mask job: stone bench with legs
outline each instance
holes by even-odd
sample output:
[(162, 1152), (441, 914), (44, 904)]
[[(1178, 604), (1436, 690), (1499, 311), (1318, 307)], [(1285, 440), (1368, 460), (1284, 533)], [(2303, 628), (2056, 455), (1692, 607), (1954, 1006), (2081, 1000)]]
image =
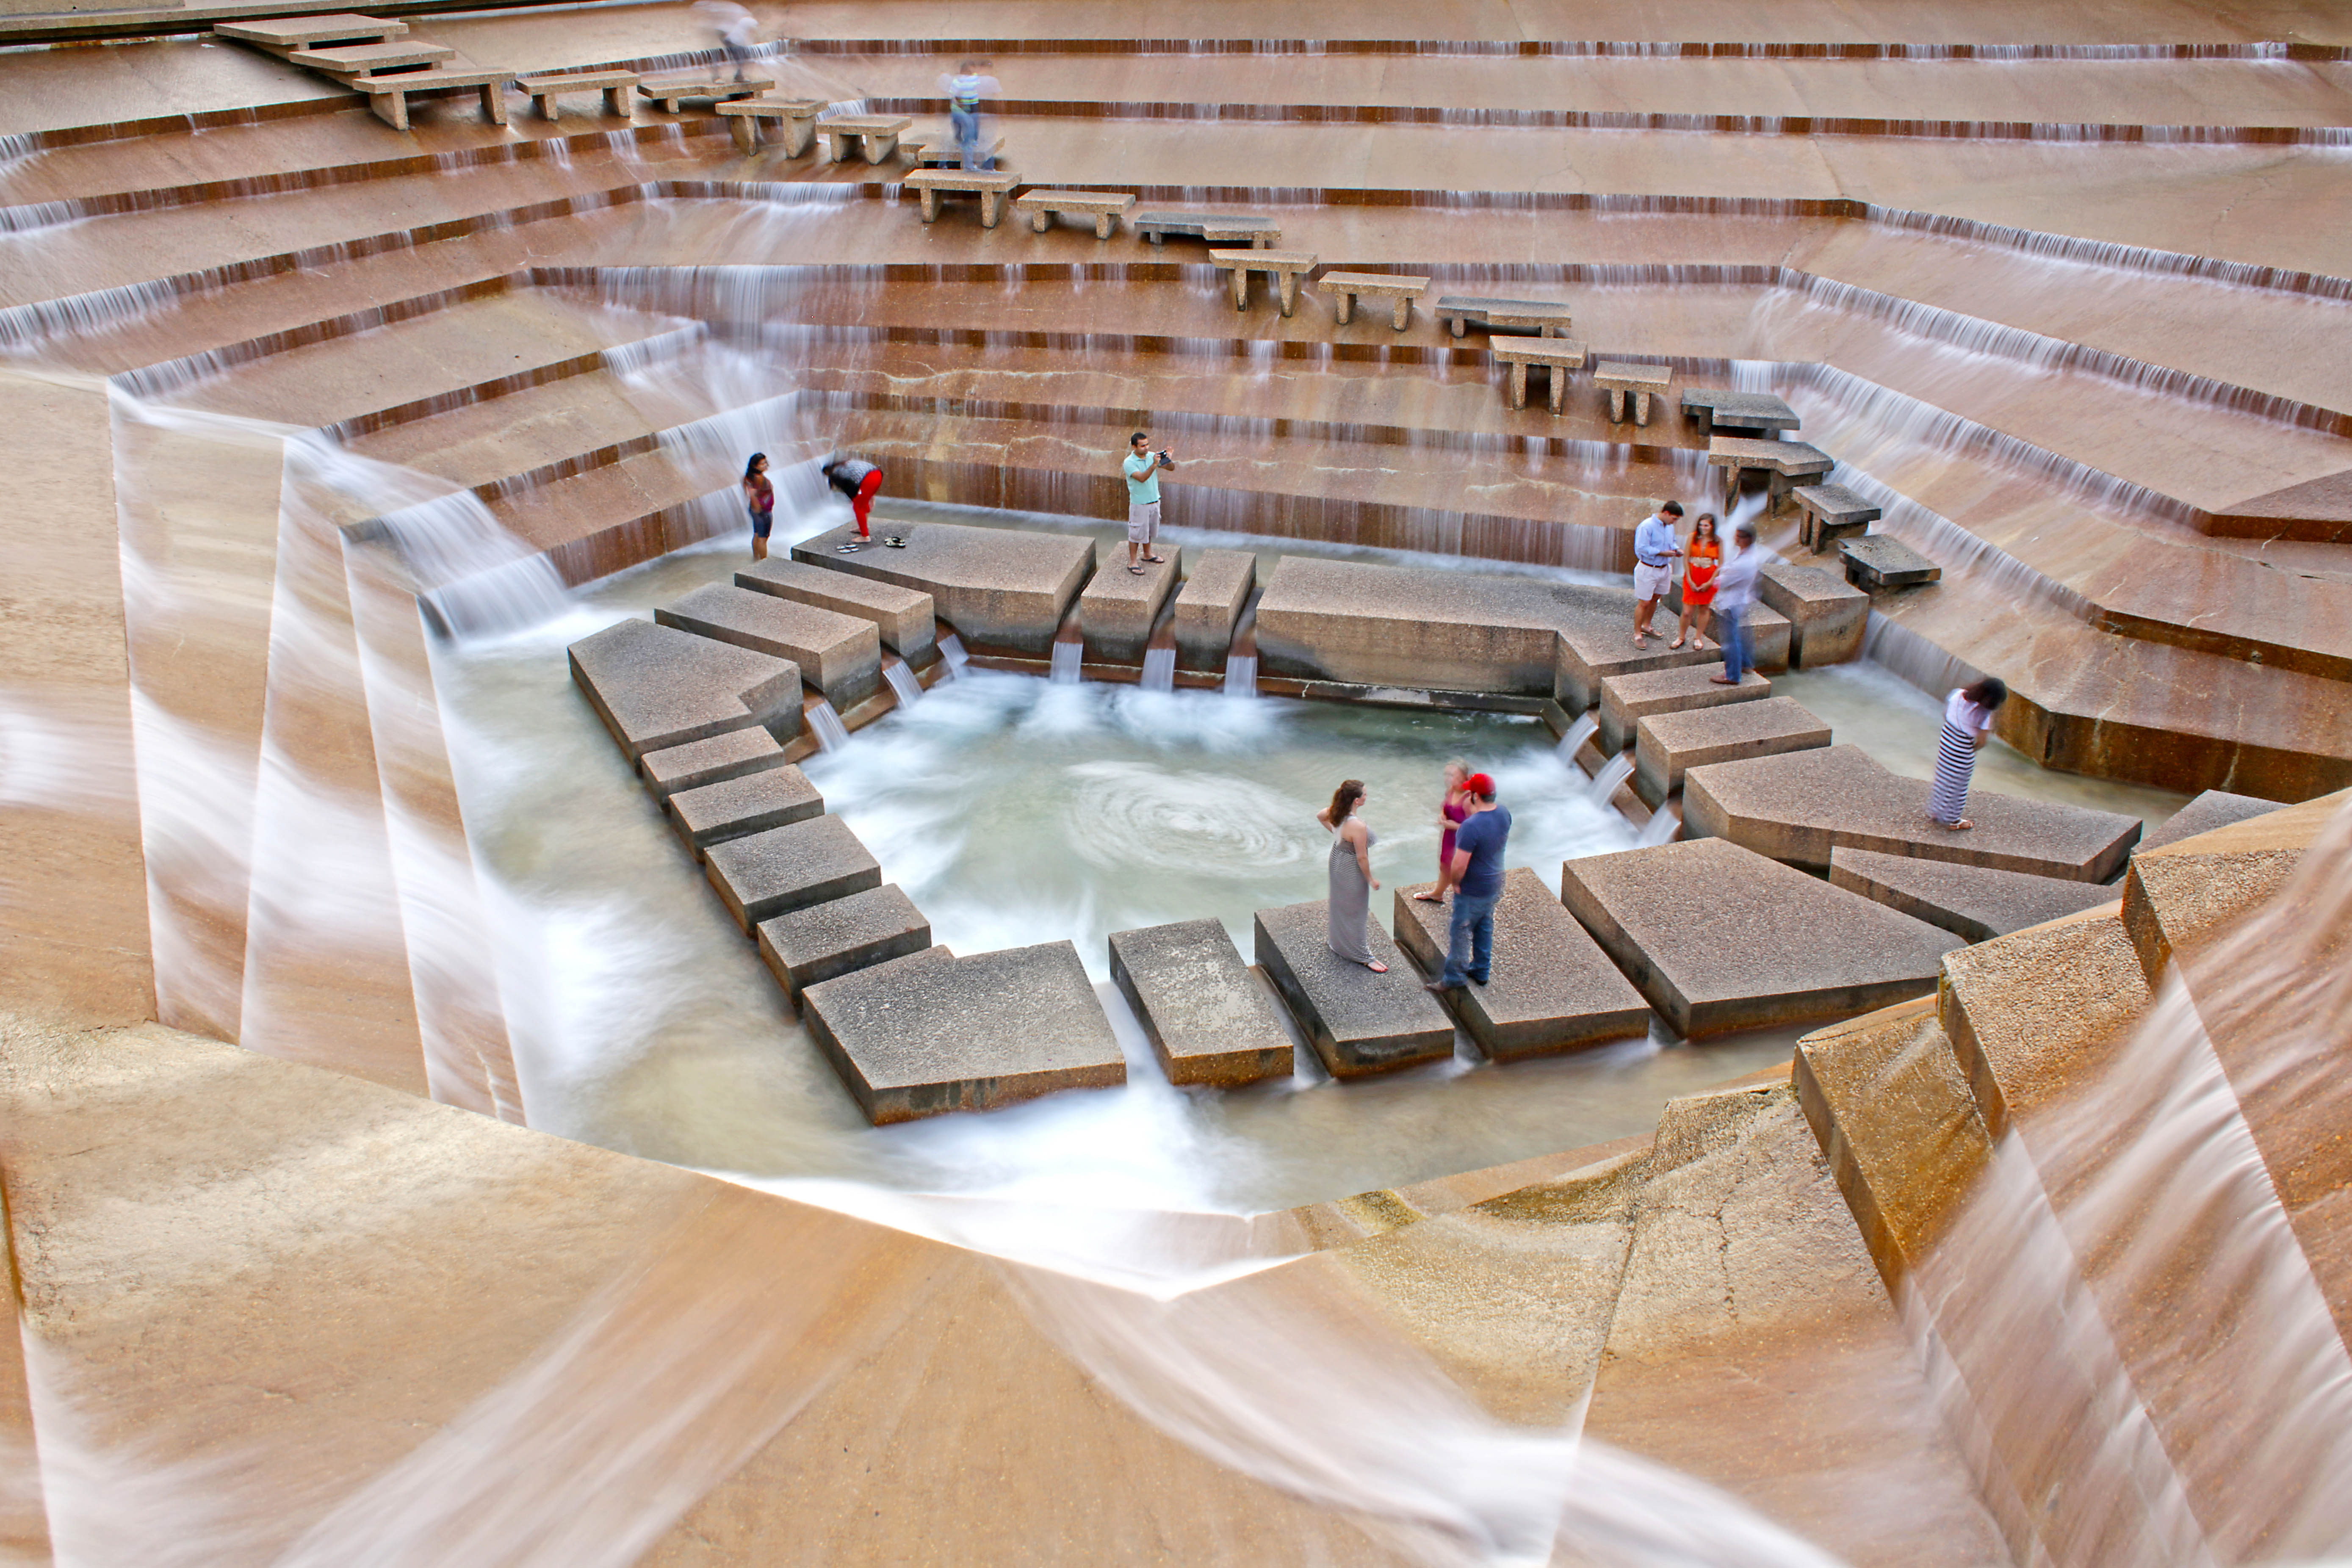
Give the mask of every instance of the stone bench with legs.
[(1428, 277), (1336, 271), (1326, 274), (1317, 284), (1322, 292), (1334, 298), (1335, 321), (1341, 325), (1350, 321), (1358, 298), (1388, 299), (1391, 302), (1392, 329), (1402, 332), (1408, 325), (1413, 300), (1425, 295), (1432, 284)]
[(284, 58), (298, 50), (314, 49), (324, 45), (360, 45), (378, 43), (404, 37), (409, 29), (404, 22), (351, 14), (321, 15), (216, 23), (212, 30), (217, 36), (247, 44)]
[[(900, 136), (899, 152), (918, 168), (954, 169), (962, 167), (962, 149), (951, 132), (934, 129)], [(992, 170), (1005, 145), (1003, 137), (976, 147), (982, 170)]]
[(1865, 591), (1915, 586), (1939, 580), (1941, 567), (1909, 546), (1887, 534), (1867, 534), (1842, 541), (1840, 547), (1848, 583)]
[(1778, 431), (1794, 431), (1800, 427), (1800, 418), (1786, 402), (1774, 395), (1709, 388), (1685, 388), (1679, 402), (1686, 419), (1695, 417), (1704, 431), (1720, 429), (1747, 434), (1767, 435)]
[(643, 79), (637, 72), (623, 70), (520, 77), (516, 85), (531, 99), (535, 111), (544, 120), (554, 121), (558, 118), (557, 100), (568, 94), (602, 93), (607, 115), (626, 120), (633, 118), (632, 89)]
[(1093, 220), (1097, 239), (1108, 239), (1121, 218), (1133, 209), (1137, 197), (1128, 193), (1057, 190), (1026, 191), (1013, 202), (1016, 209), (1030, 218), (1034, 231), (1042, 234), (1049, 229), (1056, 214), (1082, 215)]
[(1448, 326), (1454, 338), (1463, 338), (1470, 325), (1478, 325), (1491, 331), (1532, 331), (1538, 336), (1566, 337), (1572, 323), (1570, 307), (1562, 303), (1441, 295), (1434, 304), (1434, 313), (1439, 321)]
[(1299, 280), (1318, 264), (1318, 257), (1313, 253), (1254, 249), (1250, 250), (1212, 249), (1211, 260), (1218, 268), (1231, 272), (1232, 290), (1237, 311), (1248, 309), (1248, 276), (1253, 269), (1271, 273), (1276, 285), (1280, 312), (1285, 318), (1293, 315)]
[(982, 207), (982, 224), (984, 228), (995, 228), (1019, 176), (1010, 172), (989, 172), (936, 168), (916, 170), (907, 174), (901, 184), (919, 193), (922, 222), (929, 225), (936, 220), (942, 194), (969, 195), (978, 197)]
[(823, 100), (778, 100), (762, 96), (728, 100), (713, 105), (716, 112), (730, 120), (736, 146), (746, 155), (752, 153), (759, 144), (759, 121), (776, 120), (785, 130), (784, 155), (794, 159), (806, 153), (814, 144), (815, 121), (828, 106)]
[(1839, 541), (1866, 532), (1870, 522), (1883, 517), (1882, 509), (1842, 485), (1827, 484), (1799, 487), (1791, 492), (1801, 513), (1800, 541), (1819, 553), (1832, 550)]
[(687, 76), (639, 81), (636, 87), (637, 94), (658, 105), (667, 113), (677, 114), (686, 100), (719, 102), (755, 96), (774, 86), (773, 78), (751, 76), (736, 80), (712, 76)]
[(1508, 365), (1508, 405), (1515, 410), (1527, 406), (1528, 373), (1531, 366), (1544, 367), (1549, 377), (1549, 406), (1554, 415), (1564, 411), (1566, 386), (1570, 373), (1584, 365), (1588, 351), (1584, 343), (1563, 340), (1540, 339), (1529, 342), (1494, 342), (1489, 345), (1492, 356)]
[(1707, 458), (1709, 465), (1726, 469), (1726, 505), (1737, 501), (1742, 472), (1752, 469), (1768, 474), (1771, 508), (1776, 510), (1781, 499), (1794, 488), (1794, 481), (1825, 476), (1834, 466), (1834, 459), (1806, 443), (1718, 437), (1711, 437)]
[(429, 69), (352, 80), (350, 85), (369, 96), (371, 111), (394, 129), (405, 132), (410, 128), (410, 95), (457, 89), (478, 89), (485, 119), (497, 126), (507, 124), (506, 89), (520, 74), (511, 69), (451, 68), (437, 67)]
[(861, 151), (866, 163), (877, 165), (890, 162), (897, 154), (900, 136), (913, 121), (909, 118), (885, 116), (847, 116), (816, 121), (815, 134), (827, 142), (829, 162), (845, 163)]
[(1668, 366), (1601, 362), (1593, 368), (1593, 384), (1607, 394), (1609, 421), (1622, 422), (1630, 412), (1636, 426), (1646, 426), (1649, 422), (1651, 397), (1664, 395), (1672, 381), (1673, 372)]
[(1201, 238), (1215, 246), (1246, 242), (1260, 249), (1270, 248), (1281, 239), (1281, 230), (1276, 219), (1248, 215), (1225, 215), (1157, 211), (1133, 214), (1129, 220), (1130, 228), (1153, 245), (1162, 245), (1171, 234)]
[(457, 57), (454, 47), (414, 39), (405, 38), (370, 43), (336, 45), (292, 50), (285, 57), (290, 63), (344, 80), (438, 65)]

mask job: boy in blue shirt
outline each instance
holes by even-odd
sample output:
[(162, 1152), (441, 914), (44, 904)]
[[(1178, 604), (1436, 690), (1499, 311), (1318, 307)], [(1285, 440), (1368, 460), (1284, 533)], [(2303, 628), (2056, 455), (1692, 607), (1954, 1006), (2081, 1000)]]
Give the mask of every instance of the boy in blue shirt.
[(1504, 886), (1503, 857), (1512, 819), (1508, 811), (1496, 804), (1495, 781), (1481, 772), (1465, 782), (1471, 812), (1456, 830), (1452, 870), (1456, 887), (1446, 963), (1440, 978), (1426, 984), (1427, 990), (1440, 994), (1460, 990), (1467, 982), (1484, 985), (1489, 981), (1493, 940), (1493, 915)]

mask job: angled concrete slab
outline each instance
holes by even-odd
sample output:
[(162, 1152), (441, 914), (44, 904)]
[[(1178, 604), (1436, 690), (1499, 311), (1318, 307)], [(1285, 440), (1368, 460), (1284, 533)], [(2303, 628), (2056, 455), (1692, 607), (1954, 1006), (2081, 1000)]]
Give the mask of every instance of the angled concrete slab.
[(1788, 662), (1791, 668), (1817, 667), (1853, 659), (1860, 655), (1867, 626), (1870, 597), (1837, 574), (1814, 566), (1776, 562), (1762, 568), (1756, 585), (1762, 602), (1790, 623)]
[(570, 646), (568, 652), (572, 677), (634, 763), (646, 753), (759, 725), (779, 740), (797, 733), (801, 726), (801, 674), (793, 662), (646, 621), (630, 618)]
[(1636, 795), (1654, 809), (1680, 786), (1690, 767), (1829, 746), (1832, 742), (1831, 726), (1791, 699), (1774, 697), (1759, 700), (1659, 713), (1642, 719), (1636, 728), (1634, 786)]
[(1172, 1083), (1233, 1086), (1292, 1073), (1294, 1062), (1290, 1038), (1263, 986), (1251, 973), (1221, 921), (1205, 919), (1114, 932), (1108, 938), (1112, 978), (1134, 1009)]
[(735, 586), (777, 596), (875, 623), (881, 643), (911, 663), (928, 665), (936, 645), (934, 604), (930, 595), (887, 582), (788, 558), (770, 557), (736, 571)]
[(1841, 847), (1832, 850), (1831, 882), (1952, 932), (1973, 943), (1982, 942), (2119, 900), (2120, 889), (2106, 885)]
[(929, 921), (894, 883), (788, 911), (759, 922), (754, 934), (761, 958), (796, 1003), (806, 986), (895, 958), (926, 951), (932, 945)]
[(704, 852), (706, 874), (747, 936), (761, 922), (784, 912), (881, 886), (879, 865), (842, 819), (827, 814), (713, 845)]
[(1598, 740), (1606, 756), (1635, 744), (1638, 722), (1654, 714), (1760, 700), (1772, 695), (1771, 681), (1752, 670), (1745, 673), (1738, 686), (1717, 685), (1715, 679), (1723, 674), (1719, 652), (1706, 656), (1706, 661), (1611, 677), (1600, 682)]
[(731, 731), (705, 740), (646, 753), (640, 759), (639, 769), (655, 797), (666, 801), (674, 794), (786, 765), (782, 748), (766, 730), (755, 727)]
[(844, 710), (872, 694), (880, 685), (880, 644), (875, 623), (790, 599), (725, 584), (713, 583), (655, 612), (657, 623), (797, 663), (804, 679)]
[(822, 795), (797, 766), (788, 764), (675, 793), (669, 798), (666, 808), (675, 829), (699, 858), (713, 845), (819, 816), (825, 810)]
[(2163, 824), (2147, 833), (2136, 847), (2136, 853), (2145, 853), (2203, 833), (2282, 809), (2282, 803), (2216, 790), (2206, 790), (2190, 800)]
[(1172, 622), (1181, 664), (1192, 669), (1215, 669), (1223, 665), (1248, 596), (1255, 584), (1255, 555), (1246, 551), (1210, 549), (1198, 552), (1192, 560), (1192, 574), (1176, 595)]
[[(1446, 998), (1451, 1011), (1490, 1058), (1500, 1059), (1570, 1050), (1647, 1033), (1650, 1005), (1534, 871), (1522, 868), (1507, 871), (1503, 895), (1496, 909), (1493, 960), (1489, 985), (1472, 985)], [(1446, 957), (1454, 906), (1424, 902), (1411, 896), (1434, 885), (1420, 884), (1396, 890), (1394, 917), (1399, 943), (1429, 979), (1441, 974)]]
[(1336, 1077), (1352, 1077), (1413, 1065), (1451, 1055), (1454, 1035), (1452, 1020), (1423, 987), (1422, 979), (1375, 920), (1367, 921), (1370, 952), (1389, 967), (1384, 974), (1337, 957), (1328, 948), (1327, 902), (1318, 900), (1255, 912), (1255, 953), (1327, 1068)]
[[(885, 524), (854, 553), (843, 553), (840, 546), (859, 542), (851, 524), (795, 544), (792, 555), (797, 561), (929, 594), (938, 616), (950, 622), (970, 645), (1038, 656), (1048, 653), (1055, 632), (1096, 563), (1096, 546), (1091, 537), (930, 522)], [(904, 548), (892, 549), (879, 542), (885, 533), (903, 537)]]

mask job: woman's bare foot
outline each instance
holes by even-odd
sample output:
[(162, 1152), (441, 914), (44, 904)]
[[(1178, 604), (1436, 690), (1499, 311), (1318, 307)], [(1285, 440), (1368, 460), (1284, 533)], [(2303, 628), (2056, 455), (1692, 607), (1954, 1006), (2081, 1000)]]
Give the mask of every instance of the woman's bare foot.
[(1645, 648), (1648, 645), (1646, 636), (1636, 631), (1632, 639), (1633, 646), (1639, 649)]
[(1948, 823), (1938, 820), (1937, 824), (1948, 831), (1960, 831), (1972, 830), (1974, 824), (1970, 819), (1963, 818), (1956, 821)]
[(1685, 645), (1684, 638), (1678, 637), (1668, 644), (1669, 650), (1680, 650)]
[(1388, 972), (1388, 966), (1381, 961), (1373, 960), (1367, 963), (1366, 967), (1372, 972), (1378, 973), (1384, 973)]
[(1443, 893), (1432, 892), (1423, 892), (1411, 895), (1415, 900), (1437, 903), (1444, 903), (1444, 898)]

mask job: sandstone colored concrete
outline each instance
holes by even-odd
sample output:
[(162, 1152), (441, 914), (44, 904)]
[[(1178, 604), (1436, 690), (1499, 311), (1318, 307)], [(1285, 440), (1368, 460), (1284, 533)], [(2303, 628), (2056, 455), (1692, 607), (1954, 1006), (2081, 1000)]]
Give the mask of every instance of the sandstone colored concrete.
[(1571, 309), (1565, 303), (1449, 295), (1439, 297), (1433, 310), (1439, 321), (1447, 326), (1454, 339), (1464, 337), (1469, 325), (1476, 324), (1489, 331), (1532, 331), (1538, 336), (1566, 337), (1572, 324)]
[(919, 168), (905, 175), (903, 184), (919, 192), (923, 223), (935, 223), (943, 195), (967, 195), (976, 196), (981, 204), (982, 228), (996, 228), (1012, 191), (1021, 182), (1018, 175), (1010, 172), (965, 170), (961, 168)]
[(1727, 506), (1736, 500), (1742, 472), (1756, 469), (1768, 475), (1768, 490), (1776, 510), (1779, 500), (1801, 481), (1827, 474), (1834, 466), (1834, 460), (1818, 448), (1801, 442), (1717, 436), (1711, 437), (1707, 455), (1708, 465), (1724, 469)]
[(905, 549), (887, 549), (871, 542), (856, 554), (840, 554), (837, 546), (856, 541), (854, 523), (796, 544), (792, 556), (797, 561), (929, 594), (938, 616), (952, 625), (969, 646), (1044, 657), (1076, 595), (1095, 568), (1095, 543), (1090, 538), (931, 522), (889, 524), (887, 531), (905, 537)]
[(2016, 1119), (2032, 1115), (2065, 1098), (2108, 1067), (2147, 1007), (2150, 993), (2118, 907), (2112, 903), (1961, 949), (1945, 956), (1937, 1016), (1969, 1079), (1988, 1127), (1999, 1138)]
[(1111, 976), (1136, 1013), (1171, 1083), (1236, 1086), (1293, 1072), (1292, 1042), (1262, 984), (1253, 975), (1221, 922), (1205, 919), (1109, 933)]
[(699, 858), (713, 845), (817, 817), (825, 811), (823, 797), (797, 766), (786, 764), (673, 793), (666, 807), (676, 830)]
[(631, 618), (570, 646), (572, 675), (631, 761), (636, 763), (647, 753), (758, 725), (779, 740), (797, 733), (801, 726), (801, 673), (793, 662), (647, 622)]
[(1936, 563), (1889, 534), (1864, 534), (1842, 540), (1838, 545), (1848, 581), (1865, 590), (1885, 590), (1916, 586), (1939, 580), (1942, 569)]
[(800, 995), (810, 1029), (871, 1121), (877, 1125), (959, 1110), (987, 1110), (1066, 1089), (1115, 1087), (1126, 1082), (1125, 1060), (1076, 951), (1066, 941), (962, 957), (936, 947), (811, 984)]
[[(1443, 1000), (1489, 1057), (1498, 1060), (1575, 1049), (1647, 1033), (1650, 1007), (1533, 870), (1521, 868), (1507, 871), (1503, 895), (1495, 911), (1494, 953), (1488, 986), (1470, 985)], [(1434, 885), (1420, 884), (1396, 890), (1393, 909), (1398, 944), (1430, 979), (1438, 978), (1445, 963), (1453, 905), (1430, 903), (1411, 897)]]
[(788, 911), (758, 923), (755, 935), (761, 956), (796, 1004), (806, 986), (851, 972), (930, 948), (931, 931), (929, 921), (894, 883), (883, 886)]
[(1276, 250), (1255, 246), (1252, 249), (1213, 248), (1209, 254), (1213, 266), (1230, 274), (1231, 292), (1236, 310), (1247, 310), (1250, 272), (1266, 271), (1276, 286), (1280, 314), (1286, 318), (1293, 314), (1301, 279), (1319, 263), (1316, 253)]
[(715, 111), (729, 121), (738, 151), (748, 156), (755, 153), (759, 144), (758, 120), (772, 119), (781, 121), (785, 129), (784, 156), (795, 159), (806, 153), (814, 143), (815, 121), (829, 105), (818, 100), (776, 100), (761, 97), (725, 100), (713, 105)]
[(1255, 584), (1255, 556), (1251, 552), (1211, 549), (1198, 552), (1192, 560), (1192, 572), (1176, 595), (1172, 622), (1181, 663), (1191, 669), (1213, 669), (1223, 667), (1244, 608)]
[(1785, 401), (1774, 395), (1686, 387), (1680, 396), (1680, 405), (1687, 418), (1695, 414), (1702, 432), (1710, 432), (1717, 427), (1745, 432), (1793, 431), (1800, 427), (1801, 419)]
[(1788, 663), (1790, 668), (1818, 667), (1859, 658), (1868, 625), (1869, 596), (1821, 568), (1775, 562), (1761, 568), (1756, 586), (1763, 603), (1790, 621)]
[(1339, 325), (1349, 323), (1359, 298), (1387, 299), (1391, 303), (1392, 330), (1402, 332), (1409, 323), (1412, 302), (1426, 293), (1432, 283), (1426, 276), (1371, 273), (1333, 270), (1318, 280), (1318, 288), (1334, 299), (1334, 319)]
[(913, 123), (911, 118), (883, 115), (841, 116), (817, 121), (814, 134), (827, 141), (829, 162), (846, 163), (861, 152), (867, 164), (879, 165), (892, 161), (898, 154), (899, 136)]
[(2352, 797), (2350, 790), (2255, 816), (2136, 854), (2122, 884), (2123, 915), (2150, 985), (2157, 984), (2178, 953), (2196, 951), (2287, 888), (2311, 843)]
[(756, 727), (727, 732), (709, 739), (644, 754), (638, 765), (650, 791), (664, 803), (677, 792), (690, 790), (786, 765), (783, 750), (767, 731)]
[(1865, 534), (1870, 522), (1882, 518), (1884, 510), (1843, 485), (1825, 484), (1799, 487), (1792, 492), (1801, 510), (1800, 541), (1818, 554), (1832, 550), (1839, 541)]
[(1507, 403), (1513, 411), (1525, 408), (1528, 399), (1528, 379), (1531, 367), (1544, 368), (1549, 384), (1549, 407), (1556, 416), (1564, 411), (1566, 390), (1570, 373), (1583, 366), (1590, 353), (1585, 343), (1564, 339), (1541, 338), (1531, 342), (1490, 342), (1489, 351), (1493, 358), (1507, 366)]
[(1791, 754), (1696, 768), (1685, 775), (1684, 823), (1690, 834), (1724, 838), (1794, 865), (1826, 872), (1833, 847), (1843, 847), (2095, 882), (2105, 881), (2122, 866), (2142, 826), (2136, 817), (1971, 789), (1969, 810), (1976, 828), (1962, 833), (1942, 828), (1926, 816), (1930, 784), (1889, 773), (1855, 745), (1837, 745)]
[(880, 686), (880, 647), (876, 624), (786, 598), (725, 584), (713, 584), (655, 612), (657, 623), (792, 660), (804, 678), (841, 710), (870, 696)]
[(1594, 365), (1592, 374), (1593, 384), (1607, 394), (1608, 416), (1612, 423), (1623, 422), (1630, 410), (1634, 425), (1646, 426), (1649, 422), (1652, 396), (1664, 395), (1674, 376), (1670, 366), (1602, 361)]
[[(539, 118), (551, 121), (557, 119), (559, 100), (564, 96), (583, 93), (602, 93), (606, 116), (625, 120), (632, 119), (631, 89), (641, 80), (638, 73), (624, 69), (521, 77), (516, 83), (519, 89), (530, 98)], [(747, 127), (739, 120), (739, 142)]]
[(1115, 663), (1139, 664), (1153, 629), (1178, 584), (1177, 552), (1171, 546), (1159, 564), (1142, 563), (1141, 575), (1127, 571), (1123, 555), (1116, 556), (1108, 569), (1097, 571), (1077, 597), (1077, 614), (1088, 658)]
[(1013, 202), (1014, 208), (1031, 218), (1034, 233), (1047, 233), (1056, 214), (1079, 214), (1092, 219), (1097, 239), (1108, 239), (1118, 222), (1134, 205), (1137, 198), (1129, 193), (1034, 189), (1024, 193)]
[(1600, 682), (1599, 725), (1595, 735), (1605, 756), (1635, 745), (1639, 722), (1658, 714), (1764, 700), (1772, 695), (1770, 679), (1751, 670), (1744, 674), (1738, 686), (1719, 685), (1715, 679), (1724, 674), (1718, 650), (1706, 654), (1706, 661), (1606, 678)]
[(2118, 889), (2102, 885), (2020, 872), (1841, 847), (1832, 850), (1830, 879), (1833, 883), (1946, 930), (1970, 942), (1979, 942), (2117, 901)]
[(828, 814), (714, 845), (705, 854), (706, 874), (748, 938), (758, 924), (785, 912), (881, 886), (879, 865), (841, 818)]
[(881, 644), (912, 664), (928, 664), (937, 645), (932, 595), (890, 583), (794, 559), (772, 556), (739, 570), (733, 579), (738, 587), (777, 596), (874, 623)]
[(2217, 790), (2207, 790), (2198, 795), (2158, 826), (2146, 833), (2135, 851), (2137, 856), (2200, 834), (2281, 809), (2278, 802)]
[(1681, 787), (1685, 773), (1692, 767), (1829, 746), (1832, 738), (1829, 725), (1794, 700), (1785, 698), (1768, 698), (1761, 700), (1657, 714), (1643, 719), (1637, 728), (1633, 787), (1643, 802), (1654, 808)]
[(1389, 968), (1383, 974), (1339, 958), (1328, 948), (1327, 904), (1318, 900), (1257, 911), (1255, 920), (1255, 955), (1333, 1077), (1353, 1077), (1439, 1059), (1452, 1054), (1454, 1029), (1450, 1018), (1423, 987), (1422, 979), (1374, 918), (1368, 921), (1370, 951)]
[(1282, 231), (1276, 219), (1260, 216), (1156, 210), (1132, 213), (1128, 221), (1132, 231), (1154, 246), (1161, 246), (1171, 235), (1202, 238), (1214, 245), (1245, 241), (1264, 249), (1279, 242)]
[(1698, 839), (1568, 861), (1563, 871), (1562, 900), (1664, 1018), (1685, 1037), (1850, 1016), (1935, 989), (1939, 956), (1960, 945), (1958, 938), (1720, 839)]

